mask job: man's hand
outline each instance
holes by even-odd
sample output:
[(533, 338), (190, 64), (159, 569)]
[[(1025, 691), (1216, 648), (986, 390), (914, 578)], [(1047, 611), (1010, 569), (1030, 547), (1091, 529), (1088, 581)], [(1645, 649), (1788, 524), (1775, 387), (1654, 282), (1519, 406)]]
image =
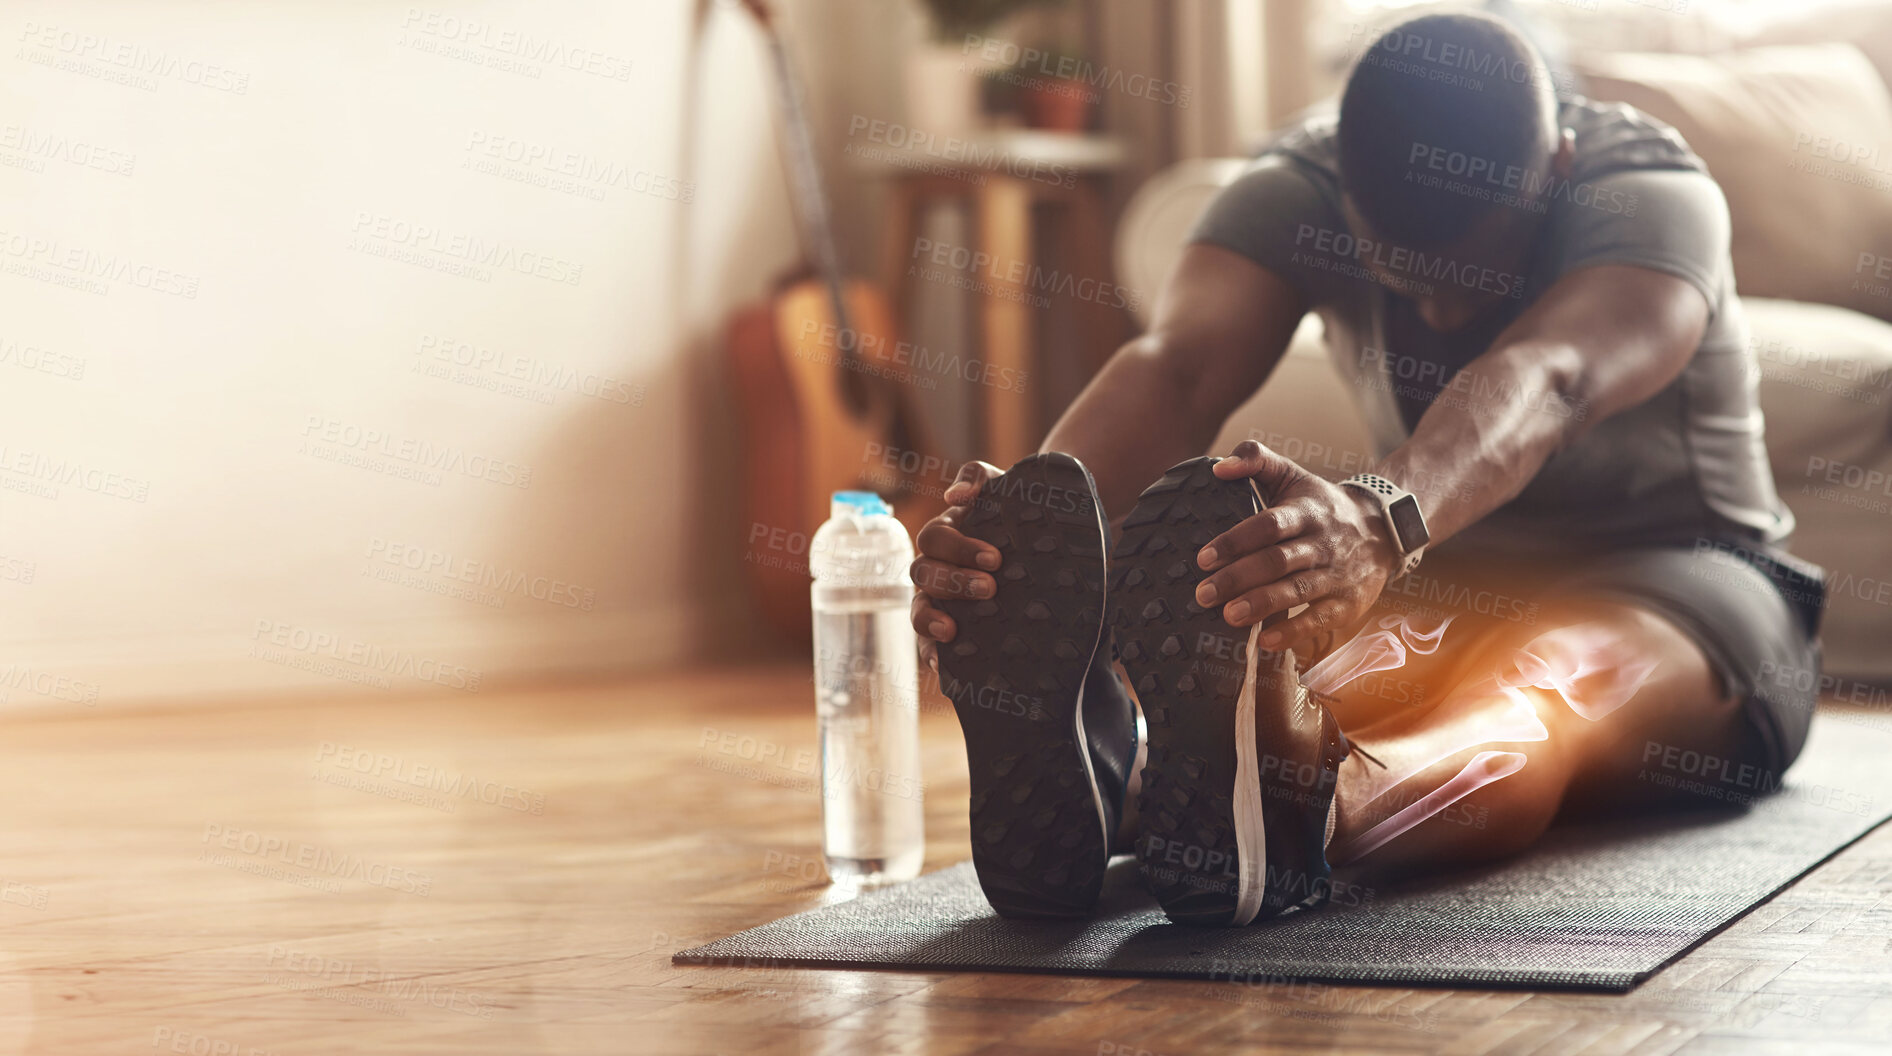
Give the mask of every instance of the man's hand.
[(1301, 614), (1261, 633), (1258, 646), (1273, 652), (1313, 642), (1322, 633), (1347, 627), (1363, 618), (1401, 562), (1377, 504), (1368, 496), (1325, 480), (1254, 441), (1245, 441), (1213, 468), (1218, 477), (1228, 480), (1253, 478), (1268, 507), (1215, 538), (1197, 554), (1198, 567), (1213, 573), (1198, 586), (1195, 600), (1205, 607), (1221, 604), (1226, 622), (1244, 628), (1303, 603), (1309, 606)]
[(1000, 568), (1001, 558), (996, 547), (964, 535), (958, 527), (987, 482), (1002, 472), (989, 463), (975, 461), (963, 465), (955, 481), (943, 494), (950, 507), (921, 528), (917, 539), (920, 556), (912, 562), (910, 574), (918, 589), (911, 606), (911, 623), (921, 639), (921, 655), (937, 672), (937, 645), (952, 640), (958, 631), (954, 620), (932, 604), (937, 599), (988, 599), (996, 595), (996, 581), (991, 574)]

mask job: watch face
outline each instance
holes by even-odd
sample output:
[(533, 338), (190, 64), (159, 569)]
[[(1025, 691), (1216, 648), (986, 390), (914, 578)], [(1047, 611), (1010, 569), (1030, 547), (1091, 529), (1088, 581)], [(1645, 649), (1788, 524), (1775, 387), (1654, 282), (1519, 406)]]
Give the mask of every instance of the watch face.
[(1415, 497), (1409, 494), (1401, 497), (1389, 505), (1388, 511), (1402, 551), (1409, 553), (1429, 542), (1429, 534)]

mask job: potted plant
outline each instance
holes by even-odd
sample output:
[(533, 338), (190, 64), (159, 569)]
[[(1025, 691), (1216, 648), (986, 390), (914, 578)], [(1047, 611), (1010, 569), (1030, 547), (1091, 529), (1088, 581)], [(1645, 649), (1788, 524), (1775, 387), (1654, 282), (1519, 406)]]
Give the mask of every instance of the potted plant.
[(1088, 64), (1076, 48), (1041, 48), (1041, 56), (1027, 68), (1019, 71), (1018, 88), (1019, 110), (1026, 124), (1032, 128), (1071, 133), (1086, 131), (1091, 106), (1098, 96), (1087, 79)]
[(1026, 52), (1016, 42), (990, 38), (987, 34), (996, 23), (1027, 8), (1054, 5), (1062, 0), (921, 0), (930, 21), (930, 41), (910, 55), (907, 68), (907, 96), (909, 120), (916, 130), (936, 135), (959, 135), (975, 130), (980, 124), (980, 77), (987, 72), (1023, 63)]

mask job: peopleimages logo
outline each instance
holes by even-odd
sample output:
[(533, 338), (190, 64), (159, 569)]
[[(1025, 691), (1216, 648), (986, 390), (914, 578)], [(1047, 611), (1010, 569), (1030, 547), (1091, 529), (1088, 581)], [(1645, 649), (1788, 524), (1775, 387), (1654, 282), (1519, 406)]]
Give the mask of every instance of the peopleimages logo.
[(636, 385), (610, 376), (576, 369), (529, 353), (500, 349), (438, 334), (422, 334), (416, 349), (416, 372), (550, 404), (550, 391), (566, 391), (612, 403), (631, 405), (639, 402)]
[[(1380, 66), (1388, 70), (1482, 92), (1485, 82), (1481, 78), (1507, 81), (1517, 84), (1542, 84), (1558, 92), (1572, 91), (1576, 87), (1574, 77), (1553, 74), (1540, 64), (1524, 58), (1514, 58), (1472, 47), (1457, 41), (1432, 39), (1428, 34), (1395, 27), (1373, 41), (1359, 60), (1361, 64)], [(1366, 32), (1366, 26), (1357, 22), (1349, 36), (1357, 37)]]
[(923, 237), (916, 240), (911, 254), (908, 274), (942, 282), (990, 296), (1003, 296), (1042, 308), (1050, 306), (1048, 295), (1056, 295), (1134, 312), (1141, 302), (1140, 295), (1119, 285), (1054, 268), (1050, 269), (1020, 259), (1008, 259), (977, 249)]
[(370, 561), (455, 582), (471, 584), (496, 592), (588, 612), (595, 608), (596, 591), (552, 576), (528, 574), (495, 562), (476, 560), (413, 543), (373, 536), (368, 543), (366, 555)]
[(263, 646), (347, 665), (368, 672), (404, 677), (471, 692), (478, 690), (482, 674), (478, 670), (397, 649), (391, 649), (330, 632), (267, 619), (257, 619), (252, 634), (253, 649)]
[[(1076, 82), (1090, 89), (1102, 89), (1188, 110), (1193, 93), (1190, 87), (1144, 74), (1098, 65), (1074, 56), (1025, 47), (1009, 41), (968, 34), (962, 46), (962, 55), (977, 55), (982, 62), (1003, 64), (1016, 74), (1034, 75), (1058, 81)], [(1008, 76), (1007, 83), (1017, 83)]]
[(27, 20), (17, 39), (27, 47), (17, 56), (30, 61), (45, 63), (43, 56), (57, 56), (80, 65), (66, 68), (92, 76), (93, 70), (83, 65), (87, 60), (118, 69), (122, 75), (106, 78), (150, 91), (157, 91), (157, 78), (172, 78), (187, 84), (244, 95), (250, 84), (250, 74), (111, 36)]
[[(147, 501), (150, 482), (63, 457), (56, 457), (30, 450), (12, 449), (0, 444), (0, 473), (17, 474), (25, 485), (44, 485), (44, 491), (22, 486), (12, 490), (34, 490), (43, 497), (57, 499), (59, 486), (71, 486), (90, 493), (142, 503)], [(0, 478), (0, 486), (11, 486), (10, 478)]]
[[(1013, 177), (1068, 188), (1076, 185), (1076, 172), (1069, 167), (1032, 158), (1021, 158), (993, 141), (964, 139), (952, 136), (941, 136), (901, 124), (855, 114), (849, 121), (849, 141), (843, 152), (872, 161), (888, 161), (902, 165), (901, 155), (905, 153), (957, 166), (989, 172), (1003, 171)], [(857, 143), (857, 137), (893, 153), (883, 154)]]
[(390, 781), (441, 794), (446, 799), (473, 800), (487, 805), (533, 815), (543, 815), (545, 797), (543, 793), (424, 763), (414, 762), (401, 756), (325, 741), (318, 746), (312, 779), (322, 777), (324, 765), (335, 771)]
[(50, 698), (90, 706), (96, 704), (99, 694), (98, 684), (61, 674), (14, 663), (0, 669), (0, 688), (26, 691)]
[(1384, 586), (1382, 596), (1389, 604), (1397, 605), (1401, 599), (1408, 598), (1445, 611), (1466, 611), (1527, 625), (1535, 625), (1539, 612), (1539, 603), (1492, 590), (1474, 588), (1465, 584), (1445, 581), (1416, 571)]
[[(1022, 392), (1030, 378), (1028, 371), (971, 357), (962, 358), (958, 352), (934, 353), (926, 347), (902, 340), (890, 343), (884, 335), (861, 332), (808, 318), (802, 325), (796, 355), (801, 358), (842, 365), (865, 374), (914, 385), (930, 391), (938, 387), (938, 377), (947, 377), (1008, 391)], [(809, 344), (841, 354), (820, 354), (807, 348)]]
[(37, 570), (37, 563), (33, 561), (0, 554), (0, 582), (15, 582), (25, 585), (33, 584)]
[(393, 1002), (420, 1004), (479, 1018), (491, 1018), (499, 1007), (494, 998), (481, 992), (465, 990), (403, 972), (390, 973), (379, 968), (359, 967), (353, 963), (272, 943), (267, 956), (265, 981), (281, 987), (405, 1016), (406, 1010)]
[[(117, 175), (132, 175), (137, 155), (17, 124), (0, 125), (0, 151), (12, 152), (30, 171), (43, 171), (46, 160), (62, 161), (77, 167), (94, 169)], [(1, 157), (0, 164), (7, 163)]]
[[(695, 199), (695, 182), (661, 175), (614, 160), (599, 158), (586, 152), (477, 129), (470, 131), (464, 151), (473, 156), (466, 167), (480, 171), (554, 189), (576, 193), (593, 200), (603, 200), (605, 189), (619, 189), (688, 204)], [(512, 171), (497, 165), (502, 162), (518, 168)]]
[(107, 293), (114, 282), (156, 293), (195, 299), (199, 288), (199, 277), (165, 268), (124, 254), (102, 252), (91, 248), (73, 245), (54, 238), (37, 237), (14, 231), (0, 231), (0, 256), (11, 272), (16, 264), (25, 270), (19, 272), (28, 276), (97, 293)]
[(81, 357), (32, 345), (25, 345), (16, 340), (0, 336), (0, 364), (10, 365), (25, 370), (73, 381), (83, 380), (88, 362)]
[(482, 269), (497, 269), (569, 285), (578, 285), (582, 279), (583, 265), (555, 256), (461, 232), (453, 232), (359, 209), (351, 226), (349, 249), (489, 282), (491, 275)]
[[(465, 57), (496, 68), (506, 68), (505, 63), (491, 60), (508, 59), (560, 68), (622, 82), (629, 80), (632, 70), (631, 60), (601, 51), (522, 31), (502, 27), (477, 19), (464, 18), (438, 11), (409, 6), (400, 24), (401, 30), (465, 49), (466, 55), (449, 53), (449, 57)], [(512, 72), (525, 72), (536, 77), (539, 73), (529, 66)]]
[(1804, 152), (1813, 157), (1842, 164), (1860, 166), (1875, 172), (1892, 174), (1892, 157), (1883, 157), (1880, 144), (1847, 140), (1829, 135), (1820, 135), (1803, 131), (1796, 133), (1793, 148), (1794, 153)]
[(1409, 151), (1408, 168), (1456, 178), (1474, 186), (1461, 188), (1442, 182), (1434, 185), (1482, 199), (1544, 213), (1548, 201), (1558, 200), (1616, 215), (1635, 217), (1640, 206), (1637, 195), (1558, 177), (1554, 173), (1508, 164), (1500, 166), (1489, 159), (1414, 140)]
[(1588, 402), (1558, 392), (1526, 388), (1514, 379), (1490, 377), (1482, 373), (1418, 358), (1393, 356), (1385, 350), (1363, 346), (1357, 356), (1362, 378), (1390, 383), (1394, 381), (1414, 383), (1396, 386), (1400, 393), (1432, 402), (1478, 410), (1497, 404), (1513, 404), (1554, 417), (1582, 421), (1587, 418)]
[(1808, 456), (1805, 474), (1810, 477), (1818, 477), (1828, 483), (1869, 492), (1876, 491), (1892, 498), (1892, 472), (1819, 456)]
[[(431, 893), (432, 875), (402, 867), (368, 860), (354, 854), (338, 853), (318, 845), (213, 822), (207, 824), (200, 843), (207, 849), (231, 851), (253, 858), (289, 865), (333, 878), (350, 879), (400, 892), (425, 896)], [(200, 860), (209, 860), (207, 852), (200, 852)]]
[(522, 489), (529, 488), (533, 474), (530, 466), (452, 447), (438, 445), (416, 438), (400, 436), (321, 415), (309, 414), (302, 431), (305, 453), (324, 460), (339, 461), (337, 453), (348, 453), (402, 464), (421, 473), (426, 483), (438, 484), (440, 473), (451, 473)]
[[(1515, 299), (1523, 298), (1526, 286), (1524, 277), (1481, 266), (1465, 264), (1437, 255), (1355, 236), (1351, 233), (1303, 223), (1298, 225), (1295, 241), (1297, 251), (1311, 249), (1327, 257), (1359, 262), (1369, 277), (1379, 280), (1378, 268), (1391, 273), (1396, 286), (1423, 287), (1423, 283), (1412, 282), (1407, 276), (1420, 276), (1433, 281)], [(1303, 259), (1298, 251), (1295, 263), (1314, 263)]]
[(1077, 513), (1090, 509), (1091, 503), (1089, 495), (1071, 489), (1013, 476), (1009, 474), (987, 482), (978, 498), (982, 500), (995, 500), (1001, 498), (1020, 500), (1030, 505), (1064, 513)]
[(1049, 722), (1053, 718), (1042, 697), (1026, 695), (1010, 689), (987, 685), (981, 686), (948, 677), (940, 688), (943, 695), (962, 709), (978, 708), (999, 714), (1032, 722)]

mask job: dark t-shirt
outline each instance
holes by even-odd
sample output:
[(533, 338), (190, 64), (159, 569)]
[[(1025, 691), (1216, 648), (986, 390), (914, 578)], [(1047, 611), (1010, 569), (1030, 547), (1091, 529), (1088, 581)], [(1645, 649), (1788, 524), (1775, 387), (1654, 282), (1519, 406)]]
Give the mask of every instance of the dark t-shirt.
[[(1575, 164), (1569, 178), (1550, 183), (1535, 251), (1520, 275), (1508, 275), (1418, 253), (1399, 263), (1421, 283), (1457, 284), (1501, 294), (1499, 306), (1462, 330), (1440, 335), (1422, 323), (1413, 301), (1376, 276), (1365, 262), (1408, 252), (1356, 238), (1342, 214), (1332, 117), (1314, 119), (1279, 140), (1213, 202), (1190, 238), (1248, 256), (1296, 287), (1323, 321), (1329, 354), (1354, 394), (1382, 457), (1401, 444), (1429, 405), (1470, 395), (1456, 371), (1487, 350), (1499, 333), (1563, 275), (1589, 265), (1626, 264), (1678, 276), (1703, 293), (1710, 318), (1698, 350), (1679, 377), (1645, 402), (1597, 423), (1550, 459), (1521, 494), (1463, 534), (1467, 541), (1521, 552), (1730, 538), (1784, 542), (1794, 523), (1775, 491), (1766, 455), (1748, 329), (1734, 290), (1727, 207), (1718, 187), (1676, 132), (1628, 107), (1575, 100), (1562, 103), (1561, 121), (1576, 134)], [(1517, 180), (1457, 178), (1449, 159), (1441, 163), (1436, 186), (1528, 208)], [(1547, 413), (1580, 418), (1590, 413), (1551, 394), (1514, 393)]]

